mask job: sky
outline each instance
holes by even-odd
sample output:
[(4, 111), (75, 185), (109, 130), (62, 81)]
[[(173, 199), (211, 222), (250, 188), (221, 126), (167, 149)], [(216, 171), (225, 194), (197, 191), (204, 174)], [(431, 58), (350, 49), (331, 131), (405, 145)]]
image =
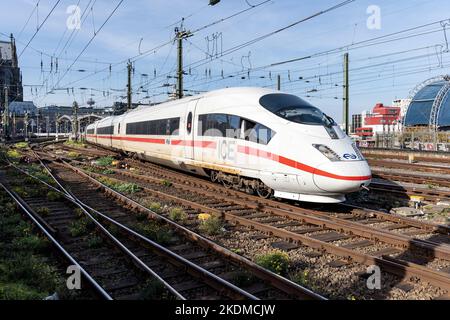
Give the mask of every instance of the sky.
[[(282, 91), (298, 95), (309, 101), (337, 120), (341, 122), (343, 99), (343, 55), (349, 53), (350, 110), (352, 114), (371, 109), (380, 102), (390, 106), (394, 99), (407, 98), (416, 85), (432, 77), (449, 73), (450, 55), (446, 38), (450, 41), (450, 0), (356, 0), (334, 9), (326, 11), (345, 0), (221, 0), (216, 6), (208, 6), (208, 0), (78, 0), (0, 0), (0, 40), (6, 41), (12, 32), (16, 39), (23, 79), (25, 100), (33, 100), (38, 107), (52, 104), (71, 105), (75, 100), (82, 106), (87, 106), (88, 99), (93, 99), (97, 106), (111, 106), (114, 101), (126, 101), (127, 60), (133, 61), (133, 102), (158, 102), (166, 100), (174, 88), (177, 57), (177, 47), (174, 38), (176, 26), (192, 32), (192, 36), (183, 41), (185, 74), (183, 84), (189, 95), (225, 87), (252, 86), (276, 88), (277, 75), (281, 77)], [(74, 7), (79, 6), (80, 20)], [(278, 64), (295, 58), (294, 62)]]

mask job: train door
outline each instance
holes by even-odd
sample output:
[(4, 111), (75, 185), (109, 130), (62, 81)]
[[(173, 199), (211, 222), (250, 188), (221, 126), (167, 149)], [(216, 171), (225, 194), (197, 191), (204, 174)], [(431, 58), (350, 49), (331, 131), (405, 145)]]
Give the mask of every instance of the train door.
[(195, 151), (194, 152), (195, 140), (195, 123), (196, 107), (199, 99), (190, 101), (187, 108), (185, 117), (186, 121), (185, 128), (185, 137), (184, 150), (185, 158), (190, 159), (194, 159)]

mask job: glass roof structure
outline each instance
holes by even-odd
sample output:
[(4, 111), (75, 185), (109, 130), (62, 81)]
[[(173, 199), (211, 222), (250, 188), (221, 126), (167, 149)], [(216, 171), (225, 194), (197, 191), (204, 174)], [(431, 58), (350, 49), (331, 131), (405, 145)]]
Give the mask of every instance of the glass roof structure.
[(450, 130), (450, 76), (441, 76), (426, 81), (420, 85), (413, 91), (412, 98), (404, 119), (404, 124), (406, 127), (427, 126), (437, 129), (444, 130)]

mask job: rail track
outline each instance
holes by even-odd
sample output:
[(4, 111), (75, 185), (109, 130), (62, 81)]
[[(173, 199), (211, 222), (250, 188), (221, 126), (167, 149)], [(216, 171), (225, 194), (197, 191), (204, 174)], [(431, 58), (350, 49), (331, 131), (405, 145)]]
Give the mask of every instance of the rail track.
[(373, 167), (389, 168), (394, 169), (402, 169), (406, 170), (410, 172), (418, 172), (416, 171), (423, 172), (445, 174), (450, 174), (450, 167), (446, 166), (432, 165), (428, 164), (414, 163), (411, 164), (406, 162), (393, 161), (374, 159), (368, 158), (367, 160), (369, 164)]
[[(113, 233), (117, 239), (116, 243), (126, 251), (133, 255), (133, 262), (149, 272), (161, 282), (175, 298), (184, 299), (321, 299), (324, 298), (289, 281), (263, 269), (249, 261), (220, 248), (186, 229), (177, 231), (185, 236), (169, 232), (170, 238), (166, 240), (165, 247), (133, 230), (139, 221), (147, 216), (137, 216), (133, 211), (111, 201), (106, 195), (102, 194), (91, 184), (85, 178), (62, 166), (57, 166), (52, 167), (56, 174), (52, 175), (62, 189), (61, 176), (66, 179), (64, 183), (71, 187), (71, 191), (66, 193), (66, 199), (75, 203), (89, 215), (96, 218), (106, 224), (113, 225), (115, 229), (120, 229), (120, 234)], [(52, 214), (52, 218), (58, 221), (58, 225), (66, 225), (66, 219)], [(119, 298), (134, 299), (140, 297), (135, 293), (117, 297)], [(136, 285), (142, 282), (143, 278), (136, 278)], [(236, 282), (245, 288), (242, 289), (231, 282)], [(117, 273), (116, 268), (110, 267), (113, 274)], [(57, 212), (64, 214), (60, 207)], [(107, 249), (101, 248), (102, 252)]]
[(369, 188), (374, 191), (395, 194), (399, 195), (400, 197), (405, 196), (422, 196), (425, 200), (432, 201), (448, 201), (450, 198), (450, 192), (443, 190), (431, 188), (421, 188), (397, 185), (390, 183), (372, 182)]
[(433, 162), (437, 164), (448, 163), (448, 158), (450, 157), (450, 153), (446, 152), (422, 152), (415, 150), (402, 150), (380, 149), (374, 149), (360, 148), (365, 157), (369, 159), (389, 159), (404, 160), (408, 160), (410, 154), (414, 155), (414, 159), (417, 161), (426, 162)]
[[(107, 178), (136, 183), (149, 195), (181, 205), (192, 215), (201, 212), (208, 212), (222, 217), (230, 223), (248, 227), (261, 232), (261, 237), (272, 235), (284, 240), (277, 244), (279, 248), (287, 250), (301, 246), (306, 246), (341, 257), (331, 263), (337, 267), (347, 265), (354, 262), (379, 265), (385, 270), (398, 276), (416, 277), (448, 290), (450, 281), (449, 264), (448, 227), (432, 225), (405, 218), (396, 217), (378, 212), (355, 208), (341, 212), (324, 212), (299, 208), (292, 205), (276, 201), (260, 199), (234, 190), (228, 190), (199, 178), (190, 176), (187, 180), (185, 174), (150, 164), (144, 164), (132, 159), (131, 165), (139, 168), (137, 174), (122, 170), (116, 170)], [(80, 168), (71, 167), (73, 170), (90, 177), (93, 181), (105, 175), (84, 171)], [(421, 235), (429, 235), (429, 240), (420, 240), (413, 237)], [(170, 187), (162, 187), (163, 180), (168, 178), (171, 183)]]
[(409, 183), (427, 185), (433, 188), (438, 187), (443, 187), (450, 188), (450, 182), (448, 178), (434, 177), (429, 176), (419, 175), (408, 173), (384, 172), (385, 171), (374, 169), (376, 170), (372, 170), (374, 178), (377, 178), (389, 181), (394, 181), (405, 182)]

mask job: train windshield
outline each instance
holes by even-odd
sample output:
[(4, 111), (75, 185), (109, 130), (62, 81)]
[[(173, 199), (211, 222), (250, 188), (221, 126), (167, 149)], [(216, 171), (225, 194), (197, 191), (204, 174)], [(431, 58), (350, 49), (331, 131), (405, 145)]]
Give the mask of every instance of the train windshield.
[(320, 125), (328, 127), (336, 126), (336, 124), (333, 119), (325, 114), (317, 108), (298, 97), (294, 95), (276, 93), (274, 94), (269, 94), (261, 97), (260, 104), (266, 109), (280, 117), (293, 122), (309, 125)]

